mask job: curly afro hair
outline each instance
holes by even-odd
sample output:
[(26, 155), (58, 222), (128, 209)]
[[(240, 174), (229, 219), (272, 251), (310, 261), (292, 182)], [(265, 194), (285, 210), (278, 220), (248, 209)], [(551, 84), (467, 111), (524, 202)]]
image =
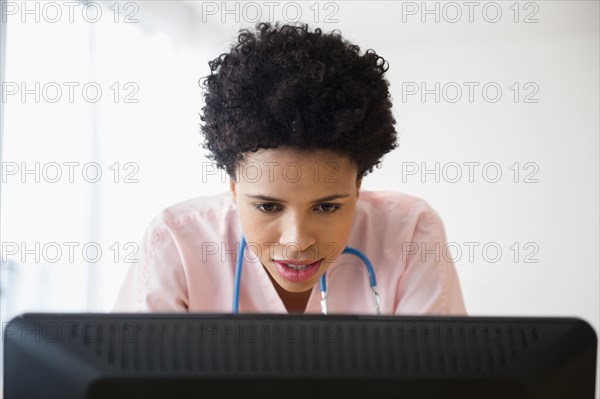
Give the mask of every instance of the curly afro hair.
[(361, 56), (359, 47), (346, 41), (335, 31), (325, 34), (318, 28), (311, 32), (306, 24), (300, 25), (257, 23), (255, 32), (245, 28), (239, 31), (237, 42), (231, 45), (230, 51), (209, 62), (211, 73), (201, 84), (205, 102), (201, 115), (201, 131), (205, 139), (203, 147), (211, 152), (208, 157), (231, 176), (235, 176), (236, 165), (243, 162), (245, 153), (284, 146), (300, 150), (324, 149), (347, 157), (357, 167), (359, 179), (371, 172), (384, 155), (397, 147), (389, 84), (383, 76), (389, 64), (371, 49)]

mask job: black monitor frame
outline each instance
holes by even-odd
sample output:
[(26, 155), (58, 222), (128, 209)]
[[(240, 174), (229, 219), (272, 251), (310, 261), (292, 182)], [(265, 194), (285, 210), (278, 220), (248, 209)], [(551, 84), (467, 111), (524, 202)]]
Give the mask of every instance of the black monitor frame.
[(5, 399), (19, 398), (186, 397), (237, 397), (287, 398), (338, 397), (348, 398), (427, 397), (515, 397), (526, 398), (593, 397), (596, 377), (597, 335), (589, 324), (578, 318), (533, 317), (367, 316), (352, 315), (148, 313), (75, 313), (71, 314), (29, 313), (16, 317), (3, 326)]

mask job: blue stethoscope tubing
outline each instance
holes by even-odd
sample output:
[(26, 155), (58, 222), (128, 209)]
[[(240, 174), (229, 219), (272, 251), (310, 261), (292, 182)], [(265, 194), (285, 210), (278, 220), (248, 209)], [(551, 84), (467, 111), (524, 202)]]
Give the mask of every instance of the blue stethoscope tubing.
[[(357, 249), (346, 246), (342, 253), (354, 255), (361, 259), (368, 273), (369, 281), (372, 290), (377, 314), (380, 315), (380, 299), (377, 290), (376, 276), (372, 264), (366, 255)], [(239, 307), (239, 300), (241, 273), (242, 271), (243, 255), (246, 245), (245, 237), (242, 234), (241, 239), (241, 245), (236, 257), (236, 263), (234, 279), (234, 286), (232, 306), (232, 313), (238, 313)], [(320, 281), (321, 303), (321, 309), (323, 314), (327, 315), (327, 303), (326, 301), (327, 293), (326, 272), (321, 277)]]

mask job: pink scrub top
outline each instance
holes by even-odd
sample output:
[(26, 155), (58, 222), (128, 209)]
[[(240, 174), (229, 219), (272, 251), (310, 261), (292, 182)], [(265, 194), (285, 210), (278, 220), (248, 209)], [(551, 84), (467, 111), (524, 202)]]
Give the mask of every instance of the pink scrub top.
[[(213, 196), (194, 198), (167, 208), (148, 227), (144, 236), (140, 262), (130, 265), (112, 312), (176, 312), (231, 313), (236, 256), (242, 232), (236, 207), (229, 191)], [(361, 251), (370, 259), (376, 274), (382, 314), (424, 315), (467, 315), (457, 272), (447, 249), (445, 231), (439, 215), (422, 199), (397, 192), (360, 190), (348, 245)], [(328, 289), (327, 300), (328, 314), (375, 314), (376, 310), (367, 272), (361, 260), (353, 255), (343, 254), (327, 270)], [(245, 252), (239, 298), (239, 313), (288, 313), (267, 272), (253, 252)], [(312, 289), (305, 313), (321, 313), (319, 282)]]

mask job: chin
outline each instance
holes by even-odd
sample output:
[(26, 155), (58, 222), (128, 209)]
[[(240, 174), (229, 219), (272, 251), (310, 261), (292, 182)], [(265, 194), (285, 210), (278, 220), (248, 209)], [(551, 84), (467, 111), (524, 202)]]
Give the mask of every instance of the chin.
[(310, 282), (296, 283), (292, 283), (286, 282), (283, 284), (279, 284), (279, 282), (277, 283), (285, 290), (292, 293), (300, 293), (305, 292), (311, 290), (314, 285), (315, 284)]

